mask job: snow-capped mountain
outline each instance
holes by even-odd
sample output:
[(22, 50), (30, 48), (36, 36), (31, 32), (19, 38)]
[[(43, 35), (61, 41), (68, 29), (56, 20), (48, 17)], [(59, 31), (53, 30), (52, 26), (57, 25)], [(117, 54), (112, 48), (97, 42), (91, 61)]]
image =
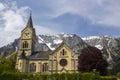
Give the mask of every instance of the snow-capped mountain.
[[(110, 63), (117, 63), (119, 61), (120, 57), (120, 39), (119, 37), (103, 36), (92, 36), (84, 38), (81, 39), (80, 37), (74, 34), (67, 34), (61, 33), (63, 34), (53, 35), (39, 35), (37, 36), (36, 45), (35, 44), (36, 48), (35, 47), (36, 51), (42, 51), (53, 50), (53, 51), (63, 42), (67, 44), (74, 52), (79, 53), (80, 53), (81, 49), (82, 49), (87, 46), (89, 45), (94, 46), (101, 50), (105, 59)], [(17, 48), (19, 41), (19, 39), (16, 39), (14, 42), (6, 46), (0, 48), (0, 54), (3, 55), (7, 56), (8, 55), (12, 52), (16, 50), (18, 47)]]
[[(58, 47), (59, 47), (60, 44), (64, 42), (65, 43), (71, 48), (74, 52), (79, 53), (81, 49), (82, 49), (88, 45), (85, 43), (84, 42), (80, 37), (74, 34), (67, 34), (61, 33), (63, 34), (53, 35), (39, 35), (38, 38), (38, 43), (39, 45), (43, 44), (49, 48), (50, 50), (54, 50)], [(39, 47), (36, 46), (38, 51), (39, 49), (40, 51)]]
[(119, 61), (120, 57), (120, 38), (118, 37), (114, 38), (116, 37), (106, 36), (92, 36), (90, 37), (82, 38), (86, 43), (92, 46), (94, 46), (101, 50), (103, 52), (103, 56), (110, 62), (115, 62)]
[[(109, 63), (110, 64), (109, 67), (112, 68), (113, 73), (115, 73), (119, 71), (120, 71), (120, 67), (119, 69), (120, 63), (120, 37), (103, 36), (92, 36), (84, 38), (80, 38), (80, 37), (74, 34), (67, 34), (61, 33), (63, 34), (53, 35), (38, 35), (37, 38), (35, 48), (36, 51), (46, 51), (51, 50), (53, 51), (63, 42), (69, 46), (74, 52), (79, 53), (80, 53), (83, 48), (90, 45), (91, 46), (98, 47), (96, 48), (100, 49), (103, 54), (104, 57)], [(14, 42), (0, 48), (0, 55), (3, 55), (7, 57), (13, 52), (17, 50), (18, 49), (19, 39), (16, 39)]]

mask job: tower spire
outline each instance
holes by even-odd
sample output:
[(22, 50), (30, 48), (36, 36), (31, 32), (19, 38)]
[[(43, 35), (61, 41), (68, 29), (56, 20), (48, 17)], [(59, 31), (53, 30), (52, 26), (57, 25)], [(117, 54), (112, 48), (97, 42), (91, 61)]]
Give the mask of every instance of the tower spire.
[(32, 16), (32, 11), (30, 9), (30, 16)]
[(27, 23), (26, 27), (29, 27), (33, 28), (32, 17), (31, 10), (30, 12), (30, 16)]

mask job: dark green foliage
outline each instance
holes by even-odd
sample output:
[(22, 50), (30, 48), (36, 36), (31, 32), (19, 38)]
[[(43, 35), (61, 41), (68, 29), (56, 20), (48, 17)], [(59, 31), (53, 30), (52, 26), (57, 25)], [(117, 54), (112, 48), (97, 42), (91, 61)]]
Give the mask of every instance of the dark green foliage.
[(120, 73), (120, 60), (119, 60), (115, 63), (117, 64), (114, 64), (112, 69), (111, 72), (112, 75), (116, 75), (119, 71)]
[(104, 77), (106, 76), (103, 77), (99, 77), (101, 76), (96, 72), (97, 73), (68, 73), (54, 74), (36, 74), (24, 73), (20, 73), (6, 72), (2, 72), (4, 73), (0, 74), (0, 80), (24, 80), (22, 79), (31, 80), (117, 80), (116, 77), (108, 76)]
[(16, 58), (17, 52), (12, 53), (13, 55), (7, 58), (6, 58), (2, 56), (0, 56), (0, 73), (4, 72), (5, 71), (15, 72), (15, 70)]
[(9, 72), (2, 72), (4, 73), (0, 74), (0, 80), (19, 80), (26, 79), (27, 78), (27, 74), (19, 73), (15, 73), (11, 72), (13, 73)]
[(119, 73), (118, 71), (117, 76), (120, 80), (120, 72)]
[[(111, 77), (101, 77), (101, 79), (99, 73), (95, 72), (87, 73), (79, 73), (81, 72), (77, 73), (63, 73), (57, 74), (59, 73), (51, 74), (38, 74), (22, 73), (16, 72), (15, 68), (16, 58), (17, 52), (16, 52), (12, 54), (15, 54), (8, 58), (7, 59), (2, 56), (0, 58), (0, 80), (116, 80), (116, 79), (115, 77), (109, 78)], [(118, 75), (119, 77), (119, 74)]]
[(117, 78), (113, 76), (101, 76), (100, 80), (117, 80)]
[(102, 54), (100, 50), (94, 47), (89, 46), (86, 48), (82, 49), (81, 53), (79, 57), (78, 66), (78, 70), (81, 72), (93, 72), (91, 71), (96, 70), (98, 73), (99, 71), (101, 75), (106, 75), (107, 73), (107, 67), (108, 65), (106, 60), (104, 60)]

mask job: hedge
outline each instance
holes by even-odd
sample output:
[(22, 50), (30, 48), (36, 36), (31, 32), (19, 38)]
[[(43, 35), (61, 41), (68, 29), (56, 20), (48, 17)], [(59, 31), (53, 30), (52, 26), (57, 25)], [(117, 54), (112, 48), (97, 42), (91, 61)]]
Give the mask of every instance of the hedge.
[(102, 76), (101, 75), (100, 80), (116, 80), (118, 79), (114, 76)]
[(117, 80), (115, 77), (109, 76), (100, 77), (99, 73), (95, 72), (97, 73), (66, 73), (56, 74), (58, 73), (54, 74), (40, 74), (36, 73), (38, 74), (23, 73), (16, 73), (6, 72), (2, 72), (4, 73), (0, 74), (0, 80)]

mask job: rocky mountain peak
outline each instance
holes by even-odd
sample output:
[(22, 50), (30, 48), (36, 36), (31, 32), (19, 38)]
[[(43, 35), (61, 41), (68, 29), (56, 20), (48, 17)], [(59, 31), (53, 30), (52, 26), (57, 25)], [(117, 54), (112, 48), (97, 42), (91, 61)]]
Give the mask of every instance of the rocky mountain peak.
[[(53, 35), (39, 35), (38, 37), (38, 41), (41, 45), (41, 42), (43, 45), (43, 43), (47, 45), (51, 50), (55, 50), (62, 42), (66, 43), (68, 46), (76, 52), (78, 52), (78, 50), (83, 48), (84, 46), (85, 48), (85, 44), (86, 45), (80, 37), (74, 34), (69, 34), (61, 33), (63, 34)], [(80, 47), (77, 47), (78, 46)]]
[[(37, 37), (37, 41), (35, 46), (35, 50), (38, 51), (44, 51), (53, 50), (53, 51), (58, 47), (59, 47), (62, 42), (63, 42), (69, 46), (75, 53), (80, 53), (83, 48), (89, 45), (94, 46), (101, 50), (105, 59), (111, 64), (116, 63), (119, 61), (120, 57), (120, 39), (119, 37), (103, 36), (92, 36), (84, 38), (81, 38), (77, 35), (73, 34), (69, 34), (61, 33), (63, 34), (51, 35), (38, 35)], [(7, 56), (18, 48), (19, 39), (17, 39), (12, 43), (10, 44), (0, 48), (0, 55), (2, 55)]]

